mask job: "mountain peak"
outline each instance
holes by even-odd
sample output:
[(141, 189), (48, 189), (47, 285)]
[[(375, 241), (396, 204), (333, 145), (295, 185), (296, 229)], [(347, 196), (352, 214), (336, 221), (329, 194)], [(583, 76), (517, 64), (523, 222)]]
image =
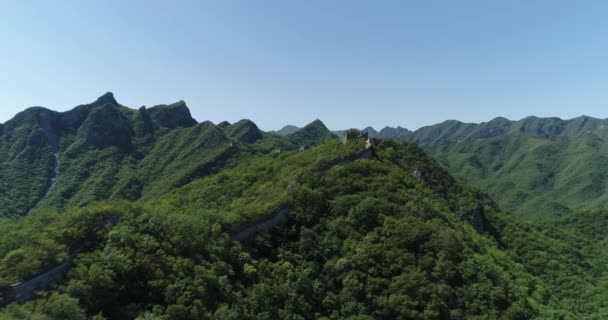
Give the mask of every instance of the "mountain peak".
[(312, 127), (316, 127), (329, 131), (329, 130), (325, 125), (320, 119), (315, 119), (315, 120), (305, 126), (303, 129)]
[(373, 126), (369, 126), (361, 130), (362, 133), (364, 133), (368, 134), (368, 136), (372, 137), (376, 137), (379, 136), (379, 132), (372, 127)]
[(172, 129), (178, 127), (189, 127), (193, 126), (197, 124), (196, 120), (192, 118), (190, 111), (183, 99), (175, 103), (167, 105), (158, 105), (151, 108), (148, 111), (151, 117), (158, 123), (162, 126), (168, 128)]
[(313, 121), (301, 128), (300, 131), (313, 128), (323, 131), (331, 132), (327, 127), (321, 120), (317, 119)]
[(249, 143), (253, 143), (263, 138), (262, 133), (254, 122), (248, 119), (243, 119), (235, 123), (226, 127), (226, 131), (228, 135), (242, 142)]
[(225, 128), (231, 125), (231, 123), (227, 121), (224, 121), (220, 122), (217, 126), (221, 128)]
[(324, 124), (321, 120), (317, 119), (310, 123), (303, 128), (294, 133), (287, 135), (289, 137), (295, 142), (299, 144), (304, 144), (312, 142), (317, 142), (330, 139), (337, 138), (337, 136), (330, 131)]
[(300, 130), (301, 128), (298, 127), (293, 125), (287, 125), (282, 128), (278, 130), (273, 132), (273, 133), (277, 134), (281, 136), (285, 136), (291, 134), (292, 134)]
[(102, 105), (109, 104), (114, 105), (118, 105), (118, 103), (115, 98), (113, 93), (111, 92), (106, 92), (106, 93), (99, 97), (94, 103), (95, 104)]

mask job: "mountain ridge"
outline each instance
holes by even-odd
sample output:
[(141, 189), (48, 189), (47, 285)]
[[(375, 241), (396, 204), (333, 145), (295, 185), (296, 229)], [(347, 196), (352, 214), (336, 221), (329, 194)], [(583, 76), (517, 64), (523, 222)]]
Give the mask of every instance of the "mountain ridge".
[[(403, 128), (349, 130), (349, 139), (341, 140), (318, 119), (286, 136), (262, 131), (249, 119), (231, 123), (195, 122), (184, 102), (137, 109), (122, 106), (108, 93), (91, 104), (81, 105), (62, 115), (41, 108), (29, 110), (0, 131), (0, 215), (14, 217), (29, 213), (18, 219), (0, 219), (0, 306), (24, 290), (33, 301), (0, 309), (0, 319), (78, 319), (358, 319), (552, 319), (599, 318), (608, 308), (605, 297), (606, 233), (602, 228), (607, 211), (577, 211), (551, 221), (530, 223), (500, 209), (510, 202), (527, 204), (527, 210), (563, 207), (561, 200), (532, 196), (551, 192), (557, 185), (577, 196), (578, 204), (605, 193), (603, 176), (592, 170), (581, 175), (560, 174), (592, 168), (608, 170), (603, 139), (594, 133), (576, 134), (599, 125), (584, 117), (566, 125), (555, 119), (530, 118), (516, 125), (503, 118), (493, 119), (489, 125), (466, 125), (453, 120), (420, 132), (421, 146), (400, 139), (412, 133)], [(501, 170), (510, 168), (520, 176), (506, 175), (501, 183), (482, 185), (479, 179), (491, 176), (502, 179)], [(585, 156), (562, 164), (561, 159), (581, 154)], [(34, 295), (35, 289), (49, 289), (48, 294)], [(384, 134), (394, 139), (367, 138)], [(496, 194), (498, 206), (486, 192)], [(592, 178), (591, 188), (580, 183)], [(525, 187), (509, 190), (509, 183)], [(53, 172), (60, 173), (54, 186)], [(580, 162), (585, 166), (569, 167)]]
[[(412, 131), (400, 126), (395, 127), (387, 126), (378, 131), (373, 127), (369, 126), (359, 130), (367, 132), (373, 137), (394, 139), (414, 142), (423, 146), (430, 145), (444, 139), (453, 140), (470, 140), (490, 138), (518, 132), (546, 138), (554, 138), (560, 136), (574, 136), (589, 132), (595, 132), (602, 130), (602, 136), (608, 136), (608, 132), (604, 133), (603, 129), (608, 129), (608, 118), (604, 119), (584, 115), (568, 119), (563, 119), (556, 117), (546, 117), (528, 116), (518, 120), (510, 120), (504, 117), (496, 117), (488, 121), (476, 123), (456, 120), (448, 120), (435, 124), (424, 126)], [(346, 130), (337, 130), (333, 132), (339, 135)]]
[(109, 91), (91, 103), (79, 105), (71, 110), (59, 112), (40, 107), (28, 108), (0, 126), (0, 179), (5, 182), (0, 184), (0, 216), (18, 216), (26, 214), (39, 205), (60, 208), (77, 205), (81, 206), (94, 201), (110, 199), (125, 199), (133, 201), (142, 198), (159, 195), (173, 188), (215, 171), (237, 158), (254, 154), (293, 149), (335, 138), (320, 121), (314, 121), (298, 134), (284, 138), (260, 130), (253, 121), (245, 119), (232, 124), (225, 122), (216, 125), (209, 121), (198, 122), (192, 117), (189, 109), (184, 101), (134, 109), (119, 104), (113, 94)]

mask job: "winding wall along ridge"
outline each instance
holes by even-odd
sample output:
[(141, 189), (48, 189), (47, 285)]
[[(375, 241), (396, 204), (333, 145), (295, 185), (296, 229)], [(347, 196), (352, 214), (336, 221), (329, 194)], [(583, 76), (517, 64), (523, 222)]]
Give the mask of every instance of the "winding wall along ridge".
[[(234, 241), (244, 241), (249, 240), (254, 237), (257, 233), (262, 231), (266, 232), (276, 226), (284, 224), (287, 220), (290, 211), (290, 207), (284, 207), (279, 209), (273, 214), (246, 226), (235, 232), (230, 235), (230, 239)], [(328, 170), (336, 166), (345, 165), (360, 159), (370, 159), (373, 154), (372, 148), (367, 148), (349, 157), (334, 160), (328, 163), (322, 165), (317, 169), (320, 171)]]
[[(0, 288), (0, 307), (12, 302), (24, 303), (32, 300), (36, 298), (36, 292), (48, 289), (54, 284), (62, 281), (80, 250), (77, 250), (70, 255), (66, 261), (26, 281), (14, 284), (6, 288)], [(267, 232), (276, 226), (284, 224), (287, 220), (290, 211), (290, 207), (284, 207), (279, 209), (268, 217), (245, 226), (230, 235), (230, 239), (234, 241), (245, 241), (250, 239), (260, 232)], [(328, 163), (322, 165), (317, 169), (320, 171), (328, 170), (336, 166), (345, 165), (360, 159), (370, 159), (373, 154), (372, 148), (368, 148), (348, 157), (334, 160)], [(108, 220), (109, 224), (116, 224), (119, 220)]]

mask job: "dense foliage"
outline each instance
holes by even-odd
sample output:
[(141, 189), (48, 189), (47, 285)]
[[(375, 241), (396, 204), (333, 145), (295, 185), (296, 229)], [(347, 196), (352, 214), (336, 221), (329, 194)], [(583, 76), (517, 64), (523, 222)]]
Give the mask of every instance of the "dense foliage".
[(594, 133), (588, 133), (578, 136), (549, 139), (523, 134), (517, 134), (501, 137), (458, 142), (449, 141), (439, 142), (427, 148), (453, 175), (468, 184), (488, 191), (491, 195), (502, 207), (528, 219), (551, 218), (562, 216), (574, 210), (605, 207), (608, 199), (607, 187), (608, 183), (608, 149), (603, 141)]
[[(92, 103), (61, 114), (38, 108), (29, 109), (0, 127), (0, 205), (0, 246), (0, 295), (11, 284), (27, 280), (66, 261), (74, 261), (65, 279), (27, 304), (10, 304), (0, 310), (0, 319), (72, 320), (133, 319), (146, 320), (203, 319), (603, 319), (608, 315), (606, 210), (580, 210), (549, 221), (529, 223), (498, 209), (502, 206), (538, 216), (574, 208), (601, 207), (603, 175), (593, 172), (602, 168), (603, 147), (596, 134), (576, 135), (572, 126), (535, 119), (522, 120), (523, 131), (511, 123), (497, 118), (492, 128), (449, 122), (449, 128), (427, 128), (422, 130), (438, 160), (459, 178), (495, 195), (499, 206), (485, 194), (462, 185), (414, 144), (377, 139), (370, 150), (362, 138), (342, 143), (319, 121), (284, 137), (262, 132), (248, 119), (232, 124), (195, 123), (183, 102), (135, 110), (118, 105), (110, 93)], [(287, 221), (242, 242), (232, 241), (231, 236), (252, 225), (265, 222), (281, 210), (287, 210)], [(56, 162), (53, 153), (59, 153), (61, 177), (47, 196)], [(466, 138), (460, 144), (446, 138), (446, 131)], [(576, 176), (576, 172), (594, 177), (590, 182)], [(402, 130), (393, 134), (415, 134)]]
[(526, 219), (533, 220), (558, 217), (580, 209), (606, 208), (608, 179), (607, 168), (608, 151), (605, 142), (608, 137), (608, 119), (599, 119), (583, 116), (567, 120), (556, 118), (540, 118), (531, 116), (517, 121), (512, 121), (501, 117), (477, 124), (450, 120), (434, 125), (423, 127), (413, 132), (400, 128), (387, 127), (379, 132), (370, 127), (363, 129), (372, 136), (414, 142), (423, 147), (464, 184), (482, 189), (490, 194), (502, 207)]
[[(250, 121), (244, 120), (227, 127), (219, 127), (210, 122), (196, 123), (184, 102), (135, 110), (119, 105), (110, 92), (91, 104), (80, 106), (70, 111), (60, 113), (37, 107), (28, 109), (0, 127), (0, 217), (23, 215), (35, 208), (53, 207), (59, 209), (75, 206), (82, 206), (98, 200), (135, 200), (156, 197), (196, 179), (210, 174), (230, 165), (233, 160), (262, 152), (266, 153), (277, 148), (282, 149), (297, 148), (292, 140), (263, 133)], [(58, 177), (56, 187), (51, 181)], [(60, 176), (53, 176), (57, 170)]]
[[(578, 233), (552, 226), (553, 235), (496, 211), (493, 205), (477, 193), (460, 186), (414, 145), (381, 141), (376, 148), (376, 158), (355, 160), (364, 143), (353, 142), (346, 145), (331, 141), (302, 152), (273, 153), (249, 159), (210, 177), (199, 179), (157, 199), (139, 204), (117, 203), (96, 204), (62, 213), (42, 210), (22, 220), (3, 221), (0, 273), (5, 282), (24, 279), (49, 264), (60, 262), (76, 249), (81, 250), (66, 282), (34, 302), (6, 307), (0, 316), (9, 319), (350, 319), (517, 319), (571, 317), (600, 314), (599, 304), (581, 304), (580, 297), (563, 289), (563, 282), (574, 285), (589, 298), (601, 289), (592, 282), (603, 274), (575, 241)], [(287, 224), (244, 243), (229, 241), (229, 234), (241, 225), (258, 220), (282, 205), (291, 208)], [(119, 217), (117, 225), (105, 223)], [(543, 256), (530, 256), (543, 251)]]

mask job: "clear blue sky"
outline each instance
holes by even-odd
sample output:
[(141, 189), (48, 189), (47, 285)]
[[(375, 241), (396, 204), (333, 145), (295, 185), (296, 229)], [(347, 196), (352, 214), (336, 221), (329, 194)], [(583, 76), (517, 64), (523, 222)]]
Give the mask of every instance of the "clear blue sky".
[(529, 115), (571, 118), (582, 114), (608, 118), (608, 1), (546, 1), (524, 0), (502, 1), (432, 1), (284, 0), (152, 1), (48, 1), (4, 0), (0, 5), (0, 123), (29, 106), (40, 105), (57, 110), (66, 110), (111, 91), (122, 104), (133, 107), (185, 100), (198, 120), (223, 121), (250, 118), (267, 130), (290, 124), (303, 125), (319, 117), (331, 128), (401, 125), (412, 129), (449, 119), (477, 122), (500, 116), (516, 119)]

